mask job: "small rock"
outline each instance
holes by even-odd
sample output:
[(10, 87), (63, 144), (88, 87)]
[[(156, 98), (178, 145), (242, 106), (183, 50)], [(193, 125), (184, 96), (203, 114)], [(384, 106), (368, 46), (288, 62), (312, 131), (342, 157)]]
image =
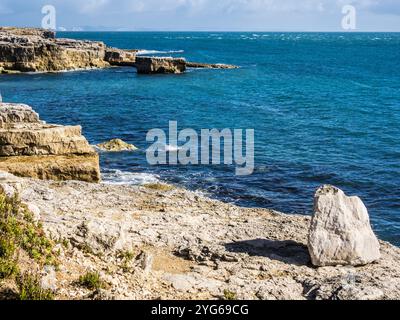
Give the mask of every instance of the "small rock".
[(41, 217), (41, 212), (38, 206), (32, 203), (27, 203), (26, 205), (28, 210), (32, 213), (33, 217), (35, 223), (38, 223), (40, 221)]
[(114, 152), (129, 151), (133, 151), (138, 150), (138, 148), (131, 144), (129, 144), (120, 139), (113, 139), (111, 140), (97, 145), (98, 148), (103, 151)]
[(150, 273), (152, 269), (154, 260), (154, 256), (153, 255), (143, 251), (137, 258), (137, 262), (139, 266), (143, 269), (145, 273)]
[(56, 291), (57, 287), (57, 282), (56, 273), (54, 267), (50, 266), (45, 266), (43, 272), (44, 275), (42, 276), (41, 283), (42, 288), (46, 290)]

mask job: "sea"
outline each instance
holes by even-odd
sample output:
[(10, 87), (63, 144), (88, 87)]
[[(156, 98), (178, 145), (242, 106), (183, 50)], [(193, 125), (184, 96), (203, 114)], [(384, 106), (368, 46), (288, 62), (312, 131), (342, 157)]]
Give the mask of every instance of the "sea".
[[(0, 90), (4, 101), (30, 104), (48, 123), (82, 124), (84, 134), (92, 145), (114, 138), (119, 138), (138, 147), (137, 152), (101, 153), (101, 169), (104, 183), (125, 184), (144, 184), (164, 181), (193, 190), (213, 198), (243, 206), (268, 208), (288, 213), (312, 215), (314, 193), (320, 185), (331, 184), (343, 189), (347, 194), (360, 196), (368, 208), (373, 228), (379, 237), (400, 246), (400, 33), (354, 33), (168, 32), (59, 32), (58, 37), (104, 41), (107, 45), (127, 49), (141, 49), (142, 55), (185, 57), (188, 61), (233, 64), (241, 67), (233, 70), (193, 69), (182, 75), (138, 75), (134, 67), (127, 67), (48, 74), (29, 74), (0, 76)], [(148, 131), (155, 128), (168, 130), (169, 121), (177, 121), (179, 129), (255, 129), (255, 169), (251, 176), (235, 176), (235, 165), (149, 165), (146, 159), (146, 150), (152, 143), (145, 141)]]

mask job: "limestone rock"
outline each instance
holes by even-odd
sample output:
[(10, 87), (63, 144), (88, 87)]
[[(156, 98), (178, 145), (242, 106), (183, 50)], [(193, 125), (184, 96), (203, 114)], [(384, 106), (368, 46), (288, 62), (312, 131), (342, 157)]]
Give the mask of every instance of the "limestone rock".
[(224, 64), (211, 64), (203, 63), (191, 62), (187, 62), (186, 65), (186, 67), (191, 68), (196, 68), (215, 69), (238, 69), (239, 67), (234, 65)]
[(106, 61), (112, 65), (117, 66), (135, 66), (136, 58), (136, 51), (123, 50), (115, 48), (107, 47), (105, 53), (105, 61)]
[(316, 193), (314, 207), (314, 215), (312, 220), (309, 234), (308, 245), (309, 251), (312, 259), (312, 263), (317, 266), (353, 265), (351, 266), (365, 265), (374, 262), (380, 258), (380, 245), (371, 227), (368, 212), (362, 201), (357, 197), (348, 197), (339, 189), (332, 186), (322, 186)]
[(47, 39), (54, 39), (55, 37), (55, 32), (50, 30), (35, 28), (27, 28), (7, 27), (0, 27), (0, 32), (6, 32), (12, 34), (23, 36), (36, 36)]
[(183, 73), (186, 69), (186, 60), (182, 58), (160, 57), (146, 57), (140, 56), (142, 57), (136, 57), (136, 66), (138, 74), (155, 74), (159, 73), (162, 74), (171, 73), (176, 74)]
[(111, 152), (130, 151), (134, 151), (138, 149), (133, 145), (127, 143), (120, 139), (113, 139), (111, 140), (97, 145), (97, 146), (100, 150), (105, 151)]
[[(381, 241), (382, 257), (379, 262), (358, 267), (346, 266), (331, 266), (315, 268), (309, 264), (309, 255), (306, 246), (310, 217), (302, 215), (287, 215), (265, 209), (243, 208), (211, 199), (199, 194), (178, 188), (173, 192), (157, 193), (139, 186), (104, 184), (93, 184), (76, 181), (58, 182), (6, 177), (1, 182), (17, 180), (22, 184), (21, 201), (34, 204), (41, 210), (41, 223), (46, 234), (59, 243), (55, 249), (60, 251), (56, 299), (88, 299), (88, 291), (75, 285), (75, 281), (87, 270), (98, 271), (107, 285), (105, 290), (118, 299), (164, 299), (223, 299), (225, 290), (234, 293), (237, 299), (277, 299), (281, 300), (324, 299), (387, 299), (396, 300), (400, 298), (400, 249)], [(149, 274), (151, 262), (153, 257), (153, 265)], [(98, 298), (107, 299), (107, 294)]]
[(44, 180), (54, 180), (58, 181), (75, 180), (90, 182), (99, 182), (101, 178), (99, 166), (99, 157), (97, 153), (81, 155), (66, 155), (62, 156), (58, 155), (54, 156), (32, 156), (10, 157), (0, 157), (0, 170), (8, 172), (20, 177), (29, 177)]
[(154, 260), (154, 256), (148, 252), (142, 251), (136, 259), (137, 260), (136, 262), (145, 273), (149, 273), (152, 271)]
[(42, 123), (39, 119), (39, 115), (29, 106), (23, 104), (3, 103), (2, 104), (0, 100), (0, 128), (6, 128), (11, 123)]
[(63, 126), (47, 124), (39, 120), (39, 115), (28, 105), (0, 103), (0, 169), (14, 174), (18, 176), (57, 180), (79, 180), (91, 182), (98, 182), (100, 178), (99, 160), (98, 156), (88, 142), (82, 135), (80, 126)]
[(110, 65), (104, 60), (106, 49), (105, 43), (100, 42), (68, 39), (55, 39), (55, 34), (50, 31), (38, 29), (0, 28), (0, 66), (4, 72), (14, 71), (29, 72), (54, 72), (58, 71), (105, 67)]

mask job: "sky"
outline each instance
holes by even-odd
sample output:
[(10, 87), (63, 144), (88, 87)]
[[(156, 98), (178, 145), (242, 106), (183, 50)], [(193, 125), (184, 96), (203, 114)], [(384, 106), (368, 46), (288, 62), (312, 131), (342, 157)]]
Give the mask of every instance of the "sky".
[(102, 30), (125, 31), (302, 31), (343, 31), (341, 22), (343, 18), (342, 8), (346, 5), (353, 5), (356, 10), (356, 31), (395, 31), (400, 32), (400, 0), (28, 0), (0, 0), (0, 26), (23, 26), (40, 27), (43, 16), (42, 11), (43, 5), (53, 5), (56, 10), (56, 25), (58, 30)]

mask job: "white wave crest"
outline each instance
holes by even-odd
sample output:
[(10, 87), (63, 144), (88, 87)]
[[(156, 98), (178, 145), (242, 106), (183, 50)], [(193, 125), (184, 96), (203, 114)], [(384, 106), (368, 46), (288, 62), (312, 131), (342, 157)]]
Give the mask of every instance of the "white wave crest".
[(167, 51), (151, 50), (139, 50), (137, 53), (137, 55), (144, 55), (161, 54), (167, 54), (180, 53), (184, 53), (184, 50), (171, 50)]
[(129, 172), (118, 170), (109, 170), (102, 173), (103, 184), (122, 185), (142, 185), (149, 184), (158, 183), (161, 181), (157, 175), (146, 173), (139, 173)]

